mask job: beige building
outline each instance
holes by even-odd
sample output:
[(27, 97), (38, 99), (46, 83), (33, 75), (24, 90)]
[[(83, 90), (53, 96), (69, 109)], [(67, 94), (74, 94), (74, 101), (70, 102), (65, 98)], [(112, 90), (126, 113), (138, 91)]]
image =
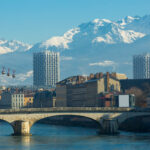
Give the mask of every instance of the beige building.
[(114, 72), (110, 74), (112, 75), (110, 76), (112, 76), (118, 79), (119, 80), (128, 79), (126, 75), (127, 74), (123, 74)]
[(81, 106), (92, 107), (99, 106), (99, 100), (98, 98), (99, 94), (103, 92), (120, 91), (120, 83), (116, 76), (116, 74), (112, 73), (114, 74), (105, 73), (107, 74), (100, 73), (96, 73), (98, 74), (89, 74), (91, 75), (87, 77), (77, 76), (71, 77), (59, 82), (56, 87), (56, 107), (63, 107), (67, 106), (72, 107), (83, 107)]

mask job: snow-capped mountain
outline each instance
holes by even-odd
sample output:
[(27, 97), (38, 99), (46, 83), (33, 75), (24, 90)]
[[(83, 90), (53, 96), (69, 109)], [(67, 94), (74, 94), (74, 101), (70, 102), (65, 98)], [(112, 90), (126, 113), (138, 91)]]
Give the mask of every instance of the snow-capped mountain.
[[(135, 54), (140, 54), (144, 52), (150, 52), (150, 14), (143, 17), (136, 16), (134, 17), (128, 16), (118, 21), (113, 21), (105, 19), (95, 19), (89, 22), (80, 24), (79, 26), (66, 32), (61, 36), (56, 36), (52, 37), (47, 40), (37, 44), (33, 45), (24, 44), (21, 42), (16, 41), (12, 41), (0, 40), (0, 54), (4, 54), (0, 56), (0, 65), (13, 66), (11, 67), (15, 68), (19, 75), (19, 76), (17, 81), (18, 85), (20, 80), (21, 84), (25, 83), (32, 84), (32, 53), (45, 50), (48, 50), (60, 52), (61, 58), (61, 79), (73, 75), (82, 74), (86, 74), (99, 72), (114, 71), (124, 73), (126, 73), (131, 79), (132, 75), (132, 56)], [(27, 78), (23, 80), (19, 78), (22, 73)]]
[(80, 44), (79, 42), (83, 43), (87, 42), (92, 44), (95, 43), (117, 44), (120, 43), (132, 43), (138, 39), (139, 39), (150, 33), (149, 29), (150, 27), (150, 16), (138, 17), (139, 16), (135, 17), (128, 16), (123, 19), (119, 21), (114, 22), (106, 19), (94, 19), (93, 21), (79, 25), (77, 28), (69, 30), (62, 36), (56, 36), (51, 38), (46, 41), (39, 43), (34, 46), (33, 45), (33, 49), (52, 49), (56, 50), (58, 47), (59, 51), (66, 49), (72, 48), (72, 45), (77, 44), (75, 43)]
[(32, 46), (33, 45), (26, 44), (22, 42), (14, 40), (8, 41), (9, 40), (0, 39), (0, 55), (3, 54), (4, 54), (17, 51), (20, 52), (24, 52), (29, 50)]
[[(130, 30), (134, 30), (136, 32), (140, 32), (147, 35), (150, 34), (150, 15), (146, 15), (143, 17), (138, 17), (140, 16), (132, 17), (134, 19), (130, 19), (133, 20), (129, 23), (126, 22), (126, 25), (123, 25), (125, 29)], [(128, 16), (128, 18), (132, 18), (130, 17)]]

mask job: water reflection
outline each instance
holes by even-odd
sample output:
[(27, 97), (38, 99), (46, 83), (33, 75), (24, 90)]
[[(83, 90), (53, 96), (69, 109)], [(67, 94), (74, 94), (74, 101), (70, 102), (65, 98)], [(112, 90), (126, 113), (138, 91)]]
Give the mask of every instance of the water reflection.
[(9, 129), (7, 124), (6, 124), (2, 126), (0, 124), (0, 148), (2, 149), (15, 150), (44, 150), (48, 149), (55, 150), (74, 150), (78, 149), (83, 150), (101, 150), (99, 149), (106, 150), (137, 150), (150, 149), (150, 133), (146, 133), (144, 134), (138, 133), (122, 132), (118, 135), (113, 136), (103, 135), (99, 135), (95, 132), (98, 130), (93, 129), (74, 127), (68, 127), (54, 126), (38, 124), (35, 124), (31, 130), (32, 136), (11, 136), (12, 131), (10, 127)]
[(31, 136), (23, 136), (22, 135), (21, 140), (22, 145), (26, 146), (30, 146), (31, 138)]

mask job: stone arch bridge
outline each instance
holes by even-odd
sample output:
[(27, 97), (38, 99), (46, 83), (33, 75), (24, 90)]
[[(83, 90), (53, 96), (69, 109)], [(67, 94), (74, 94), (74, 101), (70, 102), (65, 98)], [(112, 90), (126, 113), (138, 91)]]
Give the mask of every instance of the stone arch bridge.
[(38, 121), (45, 118), (55, 116), (62, 116), (69, 115), (86, 117), (95, 121), (99, 123), (100, 127), (100, 132), (103, 134), (114, 134), (118, 132), (119, 125), (125, 121), (125, 120), (133, 117), (142, 116), (150, 116), (150, 110), (146, 109), (125, 108), (115, 108), (109, 107), (111, 108), (93, 107), (58, 107), (56, 108), (35, 108), (15, 109), (0, 109), (0, 120), (3, 120), (9, 123), (12, 127), (14, 131), (14, 135), (30, 135), (30, 130), (33, 124)]

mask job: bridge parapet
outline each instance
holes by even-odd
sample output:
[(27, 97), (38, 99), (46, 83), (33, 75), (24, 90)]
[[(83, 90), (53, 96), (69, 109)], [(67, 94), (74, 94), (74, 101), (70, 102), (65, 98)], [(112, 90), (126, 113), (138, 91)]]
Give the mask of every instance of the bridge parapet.
[(51, 108), (30, 108), (14, 109), (0, 109), (0, 114), (9, 113), (7, 114), (12, 113), (32, 113), (37, 112), (35, 113), (39, 112), (41, 113), (42, 112), (124, 112), (135, 111), (135, 109), (131, 108), (125, 108), (109, 107), (55, 107)]

